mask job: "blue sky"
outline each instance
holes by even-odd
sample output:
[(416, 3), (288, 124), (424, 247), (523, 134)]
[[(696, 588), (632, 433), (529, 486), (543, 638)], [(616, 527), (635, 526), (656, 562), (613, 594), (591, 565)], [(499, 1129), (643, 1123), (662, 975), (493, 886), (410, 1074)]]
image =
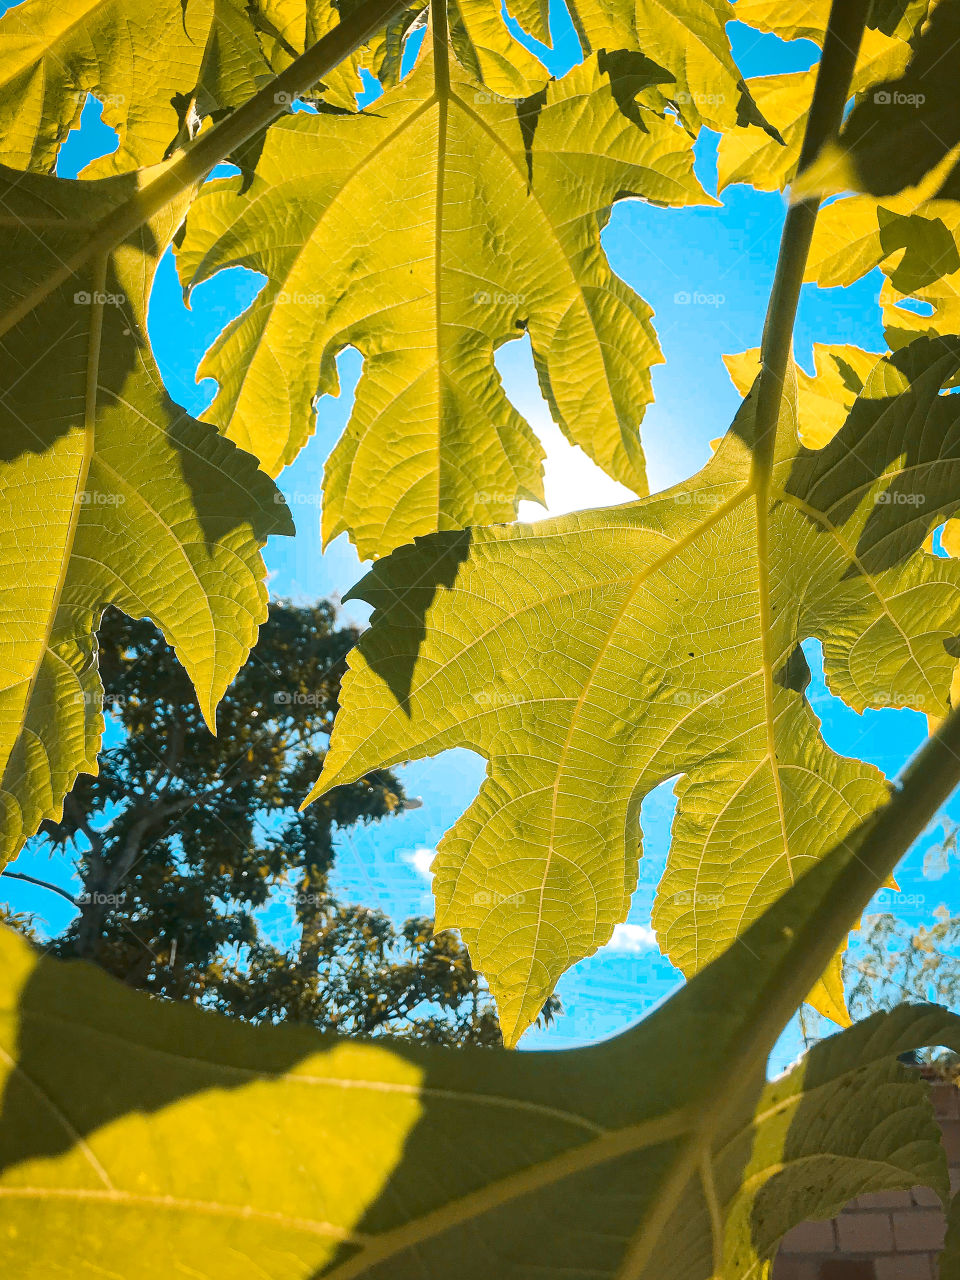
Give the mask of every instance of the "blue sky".
[[(740, 402), (723, 366), (721, 355), (758, 345), (785, 205), (782, 197), (737, 186), (724, 192), (722, 208), (662, 210), (634, 201), (618, 204), (602, 238), (614, 269), (651, 304), (666, 363), (654, 371), (655, 404), (647, 411), (643, 434), (652, 490), (680, 481), (708, 460), (710, 442), (725, 431)], [(651, 904), (664, 863), (674, 805), (669, 783), (647, 799), (642, 814), (646, 851), (627, 927), (618, 929), (613, 945), (568, 972), (559, 987), (567, 1011), (549, 1031), (529, 1033), (523, 1047), (565, 1047), (610, 1035), (634, 1021), (678, 984), (680, 976), (657, 951), (649, 928)], [(404, 768), (406, 790), (423, 798), (423, 807), (371, 828), (344, 832), (339, 840), (336, 881), (343, 895), (385, 909), (396, 917), (432, 910), (427, 869), (432, 849), (477, 793), (484, 761), (462, 750)], [(297, 523), (296, 540), (275, 539), (266, 550), (273, 595), (303, 600), (347, 591), (363, 571), (345, 536), (321, 551), (319, 498), (324, 460), (347, 420), (361, 359), (351, 350), (340, 357), (342, 395), (320, 403), (316, 436), (280, 479)], [(242, 270), (226, 272), (195, 290), (191, 311), (183, 306), (171, 254), (162, 262), (150, 308), (150, 336), (168, 388), (175, 399), (196, 414), (211, 401), (215, 384), (194, 382), (198, 361), (219, 330), (251, 300), (261, 280)], [(508, 394), (541, 436), (547, 449), (546, 488), (550, 513), (621, 501), (631, 497), (560, 437), (539, 394), (526, 339), (502, 347), (497, 360)], [(814, 681), (809, 691), (829, 745), (840, 752), (869, 760), (893, 777), (925, 736), (925, 720), (910, 709), (855, 714), (829, 695), (820, 677), (817, 645), (807, 645)], [(877, 351), (884, 348), (877, 297), (882, 279), (877, 271), (847, 290), (804, 288), (796, 334), (796, 356), (810, 369), (812, 341), (851, 342)], [(960, 912), (960, 894), (951, 878), (924, 879), (922, 854), (937, 840), (935, 829), (909, 855), (899, 871), (900, 895), (885, 891), (880, 905), (915, 923), (929, 921), (938, 904)], [(738, 61), (746, 76), (807, 68), (817, 57), (816, 47), (804, 40), (787, 45), (734, 23), (730, 28)], [(99, 105), (88, 100), (81, 127), (62, 149), (58, 173), (70, 178), (93, 157), (115, 149), (116, 136), (99, 121)], [(6, 880), (11, 906), (37, 912), (52, 932), (64, 927), (70, 906), (52, 895)], [(553, 52), (543, 54), (552, 72), (561, 74), (577, 56), (570, 24), (555, 17)], [(69, 869), (28, 848), (16, 868), (69, 884)], [(697, 173), (707, 190), (716, 191), (716, 136), (704, 134), (697, 145)], [(784, 1066), (800, 1049), (796, 1026), (787, 1031), (771, 1065)], [(680, 294), (713, 296), (714, 304), (683, 303)], [(289, 922), (277, 911), (270, 926), (280, 934)], [(544, 514), (535, 504), (524, 503), (521, 518)], [(362, 606), (350, 605), (345, 616), (364, 621)], [(950, 807), (960, 820), (960, 801)]]

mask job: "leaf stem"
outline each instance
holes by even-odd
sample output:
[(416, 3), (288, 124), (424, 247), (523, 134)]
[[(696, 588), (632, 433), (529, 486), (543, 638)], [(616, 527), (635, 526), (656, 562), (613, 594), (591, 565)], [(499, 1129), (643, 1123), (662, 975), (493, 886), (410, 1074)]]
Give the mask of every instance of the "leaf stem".
[[(767, 495), (775, 450), (776, 434), (800, 293), (820, 202), (818, 198), (809, 198), (790, 205), (784, 223), (777, 265), (766, 316), (761, 346), (761, 370), (758, 383), (751, 485), (762, 499)], [(838, 132), (849, 91), (871, 0), (833, 0), (798, 166), (798, 174), (806, 168), (825, 143)]]
[(88, 241), (64, 261), (3, 318), (0, 334), (22, 319), (27, 310), (71, 277), (89, 258), (112, 250), (185, 191), (201, 182), (215, 167), (285, 112), (290, 101), (308, 90), (388, 22), (391, 17), (405, 7), (408, 0), (366, 0), (245, 103), (200, 136), (170, 160), (154, 168), (155, 176), (93, 227)]

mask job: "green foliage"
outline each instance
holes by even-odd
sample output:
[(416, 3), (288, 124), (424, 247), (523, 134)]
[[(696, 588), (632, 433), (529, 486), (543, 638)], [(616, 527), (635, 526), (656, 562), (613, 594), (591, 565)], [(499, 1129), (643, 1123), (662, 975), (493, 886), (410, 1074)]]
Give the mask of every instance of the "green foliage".
[(165, 393), (146, 338), (146, 307), (156, 264), (185, 210), (183, 197), (111, 250), (96, 251), (96, 225), (137, 194), (138, 179), (124, 176), (79, 184), (6, 170), (0, 177), (9, 246), (0, 266), (0, 364), (4, 385), (0, 458), (0, 526), (5, 530), (0, 644), (5, 680), (0, 736), (0, 800), (4, 817), (0, 862), (7, 861), (44, 818), (55, 818), (78, 771), (94, 772), (103, 722), (93, 634), (106, 605), (155, 620), (194, 683), (203, 716), (212, 728), (217, 703), (244, 660), (267, 610), (261, 550), (268, 534), (293, 532), (289, 515), (255, 459), (179, 409)]
[(799, 643), (812, 636), (822, 640), (829, 687), (856, 710), (895, 703), (942, 716), (955, 660), (943, 645), (960, 623), (960, 566), (922, 551), (923, 539), (958, 505), (950, 481), (960, 457), (960, 409), (938, 392), (960, 370), (960, 342), (918, 343), (875, 365), (838, 436), (818, 453), (800, 446), (789, 395), (779, 430), (773, 488), (761, 506), (751, 480), (753, 402), (750, 398), (714, 457), (692, 481), (635, 504), (522, 526), (427, 538), (379, 563), (354, 591), (377, 610), (355, 653), (323, 778), (314, 796), (378, 767), (460, 745), (484, 754), (491, 764), (479, 798), (441, 844), (434, 868), (439, 922), (459, 928), (494, 990), (509, 1040), (521, 1033), (566, 967), (608, 941), (636, 886), (639, 802), (655, 785), (682, 774), (672, 848), (653, 914), (662, 949), (687, 973), (714, 957), (800, 874), (884, 799), (885, 784), (876, 770), (827, 749), (802, 692), (810, 676)]
[[(110, 610), (97, 631), (98, 653), (114, 743), (101, 754), (99, 775), (79, 777), (59, 822), (46, 822), (34, 846), (72, 858), (80, 881), (79, 914), (62, 935), (43, 944), (52, 955), (89, 959), (127, 984), (168, 999), (185, 1000), (253, 1021), (294, 1021), (355, 1036), (386, 1032), (439, 1043), (501, 1043), (496, 1013), (462, 944), (449, 931), (434, 935), (430, 919), (411, 919), (398, 931), (381, 911), (340, 903), (329, 885), (338, 830), (402, 812), (406, 798), (395, 776), (375, 772), (305, 812), (296, 812), (305, 787), (321, 763), (336, 709), (344, 656), (359, 635), (354, 628), (335, 629), (333, 608), (323, 603), (313, 606), (273, 605), (249, 659), (218, 707), (218, 736), (209, 734), (184, 671), (154, 628)], [(271, 903), (286, 909), (295, 941), (288, 949), (269, 941), (255, 913)], [(39, 946), (39, 939), (25, 917), (9, 921)]]
[[(118, 805), (117, 832), (99, 825), (111, 875), (149, 794), (115, 758), (59, 812), (78, 771), (93, 774), (103, 719), (94, 635), (107, 605), (157, 623), (187, 675), (162, 664), (181, 708), (191, 679), (208, 726), (267, 614), (259, 547), (290, 524), (270, 480), (311, 433), (314, 396), (335, 389), (334, 356), (353, 343), (366, 359), (354, 416), (327, 469), (324, 524), (379, 560), (358, 590), (378, 611), (354, 658), (317, 805), (293, 817), (292, 794), (324, 761), (275, 709), (256, 743), (245, 681), (223, 707), (224, 728), (251, 743), (236, 789), (141, 860), (140, 902), (168, 950), (141, 981), (158, 995), (191, 995), (265, 1024), (279, 1018), (397, 1031), (396, 992), (464, 1002), (470, 1024), (439, 1018), (419, 1038), (483, 1040), (472, 962), (491, 976), (511, 1043), (537, 1013), (559, 974), (624, 920), (636, 878), (641, 798), (667, 777), (680, 778), (672, 851), (654, 914), (662, 946), (693, 978), (678, 996), (625, 1037), (578, 1053), (542, 1056), (319, 1040), (311, 1028), (250, 1027), (128, 990), (87, 965), (44, 959), (8, 930), (0, 943), (5, 1093), (0, 1132), (7, 1225), (0, 1256), (13, 1274), (277, 1276), (608, 1275), (623, 1280), (760, 1280), (781, 1234), (809, 1214), (832, 1215), (851, 1195), (926, 1181), (945, 1195), (945, 1166), (921, 1083), (894, 1059), (919, 1045), (960, 1046), (955, 1018), (925, 1005), (878, 1016), (816, 1047), (788, 1077), (764, 1086), (765, 1056), (806, 995), (838, 1017), (838, 951), (872, 895), (960, 779), (958, 560), (929, 554), (929, 536), (960, 506), (960, 338), (955, 163), (958, 0), (784, 0), (570, 0), (585, 63), (551, 82), (489, 0), (434, 0), (418, 67), (401, 76), (404, 38), (423, 18), (402, 0), (254, 0), (49, 5), (33, 0), (1, 19), (0, 138), (19, 169), (49, 169), (88, 92), (101, 96), (122, 147), (78, 184), (8, 169), (2, 199), (16, 254), (0, 265), (4, 432), (0, 461), (5, 583), (0, 628), (4, 849), (10, 853), (44, 821), (52, 838), (74, 841), (88, 815)], [(462, 527), (514, 516), (518, 497), (540, 494), (540, 450), (503, 395), (492, 360), (497, 346), (527, 329), (549, 408), (570, 439), (642, 496), (645, 484), (637, 429), (659, 352), (646, 305), (610, 273), (599, 237), (612, 205), (625, 194), (673, 205), (708, 201), (692, 173), (692, 141), (702, 123), (721, 131), (721, 177), (770, 189), (795, 178), (761, 351), (731, 358), (738, 385), (757, 383), (710, 463), (687, 484), (624, 506), (524, 527)], [(440, 924), (460, 927), (464, 941), (338, 906), (324, 888), (338, 803), (356, 820), (402, 798), (384, 768), (461, 744), (490, 761), (481, 795), (445, 840), (436, 868)], [(145, 317), (156, 261), (176, 234), (187, 286), (237, 262), (265, 273), (265, 290), (216, 342), (203, 368), (221, 383), (210, 424), (194, 422), (168, 401), (150, 353)], [(893, 793), (877, 770), (829, 751), (807, 701), (803, 640), (821, 640), (829, 686), (853, 708), (908, 704), (945, 723)], [(882, 264), (890, 354), (822, 347), (815, 376), (797, 375), (788, 355), (802, 277), (840, 284)], [(824, 47), (819, 73), (748, 86), (732, 58), (725, 24), (734, 18)], [(313, 895), (295, 962), (246, 934), (251, 908), (289, 864)], [(186, 955), (176, 989), (169, 889), (241, 905)], [(216, 751), (186, 779), (145, 758), (159, 804), (195, 797)], [(123, 704), (130, 744), (162, 733), (159, 700)], [(289, 848), (280, 851), (253, 830), (258, 806), (289, 815)], [(353, 109), (361, 65), (391, 88), (370, 110)], [(194, 711), (157, 754), (168, 764), (203, 732)], [(226, 858), (214, 821), (235, 806), (242, 852)], [(521, 0), (514, 15), (541, 38), (549, 17), (542, 0)], [(299, 651), (303, 692), (323, 699), (319, 658)], [(181, 230), (199, 185), (229, 157), (243, 174), (202, 191)], [(105, 648), (125, 688), (152, 678)], [(272, 123), (301, 94), (320, 104), (316, 114)], [(371, 1014), (353, 998), (372, 987), (371, 956), (384, 1000)], [(853, 190), (820, 221), (813, 193)], [(247, 940), (247, 964), (222, 965), (221, 946)], [(102, 957), (129, 980), (129, 954), (107, 945)], [(78, 927), (61, 948), (90, 953)], [(371, 792), (342, 789), (377, 770)]]
[(851, 855), (843, 851), (800, 884), (749, 932), (746, 946), (732, 948), (653, 1016), (616, 1040), (563, 1054), (519, 1054), (335, 1041), (290, 1028), (248, 1028), (177, 1006), (149, 1001), (85, 967), (41, 959), (7, 931), (0, 935), (0, 1061), (5, 1060), (2, 1195), (8, 1229), (0, 1239), (0, 1257), (10, 1274), (56, 1274), (66, 1265), (151, 1280), (181, 1270), (299, 1280), (315, 1277), (501, 1277), (592, 1275), (668, 1280), (722, 1275), (728, 1280), (762, 1276), (780, 1235), (808, 1215), (830, 1216), (855, 1194), (925, 1183), (947, 1197), (946, 1159), (923, 1081), (895, 1058), (920, 1044), (960, 1042), (957, 1018), (930, 1005), (878, 1016), (815, 1048), (793, 1072), (765, 1086), (763, 1063), (779, 1027), (774, 1009), (795, 999), (823, 963), (807, 927), (826, 928)]
[[(631, 195), (667, 206), (710, 202), (694, 175), (690, 138), (674, 124), (643, 104), (643, 93), (663, 75), (638, 56), (595, 57), (523, 103), (493, 98), (449, 60), (443, 48), (426, 48), (415, 70), (363, 117), (300, 114), (270, 129), (253, 182), (231, 178), (211, 183), (192, 207), (177, 261), (188, 288), (237, 263), (263, 273), (269, 281), (247, 311), (228, 326), (199, 366), (220, 385), (208, 416), (273, 475), (294, 458), (311, 433), (314, 395), (339, 390), (334, 356), (349, 343), (367, 356), (350, 423), (326, 464), (323, 527), (326, 541), (347, 530), (363, 557), (382, 554), (424, 532), (514, 518), (519, 497), (542, 497), (542, 449), (531, 429), (506, 398), (493, 362), (495, 349), (524, 330), (529, 334), (543, 392), (565, 434), (608, 472), (638, 493), (648, 488), (636, 427), (651, 396), (650, 366), (662, 359), (647, 305), (612, 273), (600, 245), (600, 229), (614, 200)], [(278, 223), (287, 228), (279, 241), (269, 230)], [(287, 390), (276, 395), (278, 372)]]

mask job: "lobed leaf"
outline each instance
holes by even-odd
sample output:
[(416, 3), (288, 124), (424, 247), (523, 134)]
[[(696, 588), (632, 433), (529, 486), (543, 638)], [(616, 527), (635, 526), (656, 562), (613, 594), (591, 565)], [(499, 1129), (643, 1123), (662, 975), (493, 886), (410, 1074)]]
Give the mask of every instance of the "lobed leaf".
[(88, 165), (85, 176), (105, 176), (160, 162), (177, 134), (182, 122), (177, 100), (185, 102), (195, 90), (214, 18), (214, 0), (28, 0), (7, 9), (0, 19), (0, 162), (22, 169), (53, 170), (59, 148), (69, 131), (77, 127), (87, 93), (103, 102), (103, 120), (119, 134), (118, 151)]
[(532, 524), (426, 537), (377, 564), (352, 593), (375, 607), (373, 623), (353, 654), (325, 770), (310, 798), (375, 768), (459, 746), (482, 753), (490, 764), (478, 798), (441, 843), (433, 868), (439, 927), (458, 927), (496, 995), (506, 1036), (517, 1039), (566, 968), (606, 943), (628, 909), (637, 876), (640, 801), (666, 779), (679, 777), (672, 847), (653, 913), (662, 949), (686, 974), (698, 970), (886, 796), (886, 784), (875, 768), (832, 753), (802, 692), (810, 678), (800, 642), (820, 639), (830, 688), (855, 709), (900, 704), (943, 715), (955, 660), (950, 651), (960, 616), (960, 565), (921, 550), (928, 532), (955, 511), (960, 450), (960, 402), (938, 393), (960, 371), (960, 338), (915, 342), (872, 368), (842, 430), (818, 453), (798, 444), (793, 395), (784, 402), (770, 506), (759, 503), (751, 486), (752, 396), (705, 468), (691, 481), (643, 501)]
[(960, 111), (954, 90), (960, 66), (960, 0), (938, 0), (915, 42), (910, 60), (901, 76), (883, 81), (847, 116), (837, 139), (826, 146), (803, 177), (796, 195), (827, 194), (850, 190), (878, 196), (892, 196), (929, 179), (936, 183), (934, 194), (950, 199), (960, 194), (960, 180), (956, 166), (960, 135)]
[(784, 1232), (809, 1216), (829, 1216), (855, 1195), (925, 1183), (948, 1195), (946, 1159), (925, 1083), (895, 1056), (923, 1044), (960, 1046), (957, 1017), (933, 1006), (903, 1006), (818, 1045), (788, 1075), (765, 1085), (764, 1062), (793, 999), (811, 974), (810, 929), (827, 929), (849, 852), (840, 850), (752, 928), (744, 946), (734, 947), (639, 1026), (610, 1042), (563, 1053), (453, 1052), (388, 1042), (339, 1041), (293, 1027), (253, 1027), (133, 992), (89, 965), (43, 959), (7, 930), (0, 931), (0, 1161), (5, 1223), (0, 1258), (11, 1275), (82, 1276), (108, 1273), (157, 1280), (176, 1271), (244, 1280), (426, 1280), (454, 1273), (462, 1277), (628, 1277), (632, 1280), (758, 1280)]
[(326, 464), (323, 527), (326, 541), (347, 529), (364, 557), (383, 553), (421, 533), (513, 518), (519, 497), (542, 497), (542, 446), (502, 390), (493, 355), (500, 344), (528, 331), (544, 395), (566, 435), (616, 478), (643, 493), (647, 483), (636, 425), (651, 397), (650, 366), (661, 359), (648, 306), (613, 274), (601, 249), (600, 230), (611, 204), (628, 194), (664, 205), (710, 203), (693, 173), (690, 139), (678, 126), (633, 100), (651, 80), (646, 62), (634, 56), (594, 57), (521, 105), (498, 98), (450, 63), (427, 47), (415, 71), (357, 117), (297, 115), (269, 129), (253, 184), (234, 178), (208, 184), (191, 210), (178, 261), (188, 290), (224, 267), (240, 264), (267, 275), (268, 284), (242, 316), (228, 326), (207, 353), (197, 375), (216, 377), (220, 388), (207, 416), (274, 474), (294, 458), (312, 431), (314, 396), (337, 391), (336, 353), (352, 344), (366, 357), (350, 424)]
[(109, 253), (86, 252), (100, 220), (137, 192), (140, 177), (132, 175), (81, 183), (5, 170), (1, 175), (0, 203), (9, 252), (0, 265), (0, 365), (5, 393), (0, 403), (0, 526), (4, 531), (0, 635), (0, 800), (3, 819), (0, 859), (7, 861), (44, 818), (56, 818), (78, 771), (94, 772), (103, 722), (94, 633), (107, 604), (156, 622), (191, 676), (205, 717), (213, 729), (216, 704), (244, 660), (266, 613), (265, 570), (259, 553), (268, 534), (293, 531), (278, 491), (250, 456), (180, 409), (166, 396), (146, 338), (146, 305), (157, 261), (182, 217), (186, 196)]
[[(817, 73), (815, 65), (808, 70), (755, 78), (747, 82), (752, 96), (764, 118), (776, 129), (777, 137), (754, 124), (745, 124), (728, 130), (721, 136), (718, 153), (718, 185), (720, 192), (733, 183), (746, 182), (761, 190), (784, 189), (794, 178)], [(863, 95), (876, 82), (903, 71), (911, 50), (906, 42), (875, 31), (866, 31), (864, 36), (851, 85), (851, 95)]]
[(568, 0), (568, 6), (585, 50), (637, 49), (667, 70), (673, 81), (662, 90), (665, 97), (676, 105), (684, 122), (695, 133), (703, 124), (720, 131), (747, 120), (762, 127), (768, 127), (733, 59), (726, 24), (738, 16), (729, 0)]

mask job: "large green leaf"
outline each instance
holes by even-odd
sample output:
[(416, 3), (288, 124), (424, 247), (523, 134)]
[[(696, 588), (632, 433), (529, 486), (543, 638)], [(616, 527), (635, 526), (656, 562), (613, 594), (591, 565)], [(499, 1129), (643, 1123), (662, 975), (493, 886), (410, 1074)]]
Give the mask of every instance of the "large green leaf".
[(660, 204), (709, 203), (693, 172), (690, 139), (676, 123), (633, 101), (650, 82), (647, 62), (634, 55), (593, 58), (521, 105), (497, 99), (442, 54), (438, 71), (428, 47), (415, 71), (359, 116), (296, 115), (269, 130), (252, 186), (234, 178), (210, 183), (191, 209), (178, 263), (190, 286), (235, 263), (265, 273), (269, 282), (249, 309), (225, 330), (201, 363), (199, 375), (216, 377), (221, 387), (207, 415), (274, 474), (291, 461), (312, 431), (314, 396), (338, 390), (334, 355), (350, 344), (366, 357), (350, 424), (326, 465), (323, 527), (326, 540), (348, 529), (363, 556), (383, 553), (420, 533), (513, 518), (519, 497), (541, 497), (542, 448), (528, 425), (506, 399), (494, 363), (495, 349), (524, 329), (529, 333), (543, 391), (565, 433), (607, 471), (639, 493), (647, 489), (637, 426), (650, 395), (650, 366), (661, 359), (648, 306), (612, 273), (600, 244), (600, 229), (612, 202), (630, 194)]
[[(831, 8), (831, 0), (736, 0), (735, 17), (740, 21), (758, 30), (774, 34), (785, 40), (808, 39), (822, 45)], [(874, 0), (867, 27), (906, 40), (912, 38), (935, 0)]]
[(960, 107), (955, 90), (960, 68), (960, 0), (939, 0), (915, 42), (912, 56), (901, 76), (880, 83), (848, 115), (837, 139), (826, 146), (802, 181), (803, 193), (831, 193), (850, 189), (878, 196), (890, 196), (928, 180), (935, 180), (934, 194), (953, 199), (960, 194), (960, 179), (956, 151), (960, 143)]
[[(794, 179), (817, 72), (816, 66), (809, 70), (755, 78), (747, 82), (753, 97), (764, 117), (779, 132), (780, 138), (774, 137), (765, 129), (749, 123), (726, 131), (720, 139), (718, 158), (719, 190), (733, 183), (746, 182), (761, 190), (781, 189)], [(909, 44), (875, 31), (866, 31), (864, 36), (851, 85), (851, 94), (860, 95), (879, 80), (902, 72), (909, 55)]]
[(46, 817), (55, 817), (78, 771), (94, 772), (103, 722), (93, 634), (107, 603), (156, 622), (191, 675), (203, 712), (212, 727), (217, 702), (245, 658), (267, 609), (261, 548), (270, 532), (291, 532), (289, 514), (255, 459), (177, 407), (165, 394), (146, 337), (146, 305), (156, 263), (183, 214), (183, 198), (109, 254), (86, 252), (98, 222), (138, 189), (137, 175), (80, 183), (4, 170), (0, 177), (0, 206), (8, 251), (0, 265), (0, 377), (6, 391), (0, 404), (0, 523), (4, 542), (0, 626), (0, 784), (3, 825), (0, 859), (6, 860)]
[(829, 923), (850, 853), (842, 851), (805, 880), (736, 946), (639, 1027), (605, 1044), (563, 1053), (434, 1050), (395, 1043), (338, 1042), (302, 1028), (248, 1026), (133, 992), (89, 965), (44, 960), (8, 931), (0, 931), (0, 1144), (1, 1260), (5, 1273), (29, 1280), (108, 1275), (153, 1280), (179, 1274), (230, 1280), (405, 1280), (629, 1277), (633, 1280), (760, 1280), (781, 1234), (806, 1217), (831, 1215), (854, 1195), (924, 1183), (947, 1195), (946, 1159), (922, 1078), (896, 1061), (896, 1054), (926, 1044), (960, 1045), (957, 1017), (931, 1006), (905, 1007), (820, 1044), (789, 1074), (765, 1086), (764, 1061), (795, 997), (823, 961), (813, 954)]
[(501, 17), (501, 0), (448, 0), (451, 45), (459, 60), (469, 75), (489, 87), (494, 93), (511, 97), (523, 97), (540, 88), (548, 78), (548, 72), (540, 61), (512, 36)]
[(566, 0), (585, 49), (637, 49), (671, 73), (672, 82), (663, 87), (664, 96), (676, 104), (683, 120), (694, 132), (703, 124), (722, 130), (747, 121), (762, 126), (766, 123), (734, 61), (725, 25), (738, 16), (729, 0)]
[(16, 168), (52, 170), (59, 147), (70, 129), (76, 128), (87, 92), (103, 102), (103, 120), (119, 132), (119, 150), (88, 167), (86, 176), (116, 173), (159, 162), (181, 128), (181, 111), (197, 84), (214, 13), (214, 0), (29, 0), (9, 8), (0, 20), (0, 161)]
[(752, 397), (706, 467), (688, 483), (634, 504), (527, 525), (421, 539), (376, 565), (352, 593), (375, 606), (373, 624), (353, 653), (326, 768), (312, 796), (381, 766), (462, 745), (488, 758), (488, 773), (477, 800), (443, 840), (433, 866), (439, 925), (459, 928), (494, 990), (509, 1039), (523, 1032), (566, 967), (606, 943), (626, 914), (637, 877), (639, 803), (657, 784), (680, 775), (672, 848), (653, 914), (662, 949), (688, 974), (702, 966), (885, 795), (885, 782), (872, 766), (839, 757), (825, 745), (803, 691), (810, 675), (799, 643), (810, 636), (822, 640), (829, 687), (855, 709), (893, 704), (942, 715), (955, 661), (948, 650), (960, 622), (960, 566), (919, 550), (929, 530), (952, 513), (960, 496), (960, 401), (937, 394), (960, 368), (960, 338), (915, 343), (874, 367), (841, 432), (819, 453), (799, 447), (792, 410), (785, 399), (770, 509), (760, 505), (750, 485)]

